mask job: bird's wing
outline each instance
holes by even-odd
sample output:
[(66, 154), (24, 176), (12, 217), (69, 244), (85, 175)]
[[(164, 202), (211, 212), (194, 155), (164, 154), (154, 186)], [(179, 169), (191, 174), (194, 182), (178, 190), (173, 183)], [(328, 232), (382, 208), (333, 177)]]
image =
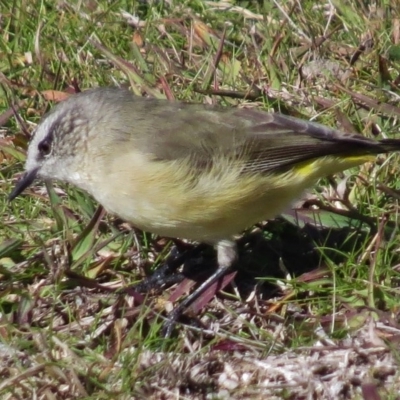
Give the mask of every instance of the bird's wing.
[[(134, 135), (135, 146), (155, 159), (163, 160), (190, 159), (198, 167), (211, 165), (216, 156), (223, 156), (242, 161), (244, 171), (265, 172), (280, 170), (300, 162), (328, 155), (359, 155), (376, 154), (385, 150), (379, 149), (379, 142), (354, 134), (345, 134), (322, 125), (275, 113), (269, 113), (249, 108), (240, 109), (208, 107), (203, 105), (169, 102), (150, 99), (136, 103), (135, 108), (141, 107), (139, 115), (143, 115), (143, 121), (136, 121), (142, 132)], [(133, 130), (128, 121), (126, 127), (120, 122), (120, 129), (126, 129), (127, 134)], [(132, 121), (131, 117), (125, 120)]]

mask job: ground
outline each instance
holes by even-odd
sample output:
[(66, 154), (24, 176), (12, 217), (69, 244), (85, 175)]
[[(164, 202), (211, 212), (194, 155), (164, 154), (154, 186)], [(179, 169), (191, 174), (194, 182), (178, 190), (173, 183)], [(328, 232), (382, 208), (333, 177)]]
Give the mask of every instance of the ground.
[(0, 159), (1, 163), (0, 280), (1, 339), (0, 399), (350, 399), (400, 399), (399, 352), (399, 232), (398, 228), (399, 156), (395, 154), (379, 156), (376, 161), (325, 179), (306, 193), (281, 216), (251, 228), (239, 238), (239, 272), (220, 293), (203, 297), (186, 315), (169, 340), (162, 337), (162, 325), (167, 313), (216, 263), (214, 250), (207, 247), (182, 261), (183, 282), (140, 293), (125, 290), (161, 266), (177, 243), (180, 251), (191, 245), (143, 233), (104, 211), (85, 193), (67, 185), (38, 182), (10, 204), (6, 199), (22, 170), (31, 133), (46, 111), (69, 94), (97, 86), (122, 85), (141, 95), (234, 107), (254, 107), (316, 121), (346, 131), (378, 138), (398, 138), (400, 34), (397, 0), (386, 3), (290, 1), (119, 1), (91, 0), (76, 2), (0, 0)]

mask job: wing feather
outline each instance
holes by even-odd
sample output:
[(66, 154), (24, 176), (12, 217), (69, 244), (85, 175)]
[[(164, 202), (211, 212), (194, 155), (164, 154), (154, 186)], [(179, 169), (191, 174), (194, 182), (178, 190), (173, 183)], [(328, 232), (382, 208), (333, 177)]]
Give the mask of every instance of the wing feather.
[[(249, 108), (236, 109), (166, 101), (153, 99), (145, 99), (132, 96), (131, 101), (127, 101), (119, 114), (118, 132), (126, 132), (125, 140), (121, 140), (124, 135), (114, 135), (123, 143), (127, 139), (135, 142), (135, 146), (155, 160), (170, 160), (187, 159), (196, 168), (210, 168), (218, 157), (225, 157), (243, 163), (243, 171), (266, 173), (276, 171), (310, 159), (331, 155), (360, 155), (375, 154), (386, 151), (384, 145), (377, 141), (355, 134), (346, 134), (319, 124), (275, 113), (269, 113)], [(136, 122), (136, 130), (131, 127), (132, 121), (130, 116), (132, 107), (140, 110), (134, 114), (144, 116)], [(139, 130), (141, 134), (133, 133)]]

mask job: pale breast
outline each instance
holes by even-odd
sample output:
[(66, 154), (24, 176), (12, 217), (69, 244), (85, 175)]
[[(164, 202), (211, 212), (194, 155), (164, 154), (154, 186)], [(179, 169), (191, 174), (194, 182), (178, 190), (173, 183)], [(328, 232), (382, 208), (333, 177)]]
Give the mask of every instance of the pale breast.
[(155, 160), (142, 153), (128, 152), (118, 157), (92, 159), (98, 181), (93, 183), (90, 188), (86, 188), (106, 209), (143, 230), (169, 237), (177, 237), (201, 241), (211, 242), (230, 237), (258, 222), (276, 216), (286, 208), (320, 177), (357, 165), (365, 161), (365, 158), (356, 157), (346, 159), (335, 157), (320, 158), (297, 165), (285, 172), (266, 174), (254, 172), (244, 174), (240, 160), (231, 160), (221, 157), (213, 161), (212, 168), (196, 168), (190, 163), (182, 159), (172, 161)]

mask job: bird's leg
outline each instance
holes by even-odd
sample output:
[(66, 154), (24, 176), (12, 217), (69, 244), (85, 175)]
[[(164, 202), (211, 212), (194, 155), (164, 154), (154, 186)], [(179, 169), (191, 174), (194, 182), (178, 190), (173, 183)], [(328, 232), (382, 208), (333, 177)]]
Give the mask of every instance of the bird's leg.
[(237, 260), (237, 247), (235, 242), (228, 240), (222, 240), (217, 245), (217, 249), (218, 267), (216, 271), (195, 290), (182, 301), (168, 316), (168, 318), (163, 327), (163, 333), (165, 337), (169, 337), (171, 334), (174, 326), (179, 318), (188, 307), (195, 301), (217, 281), (228, 273)]
[(204, 246), (201, 244), (189, 249), (184, 249), (183, 252), (178, 248), (183, 246), (179, 246), (175, 245), (164, 264), (157, 269), (152, 275), (146, 278), (142, 282), (124, 289), (123, 292), (128, 294), (133, 291), (135, 292), (144, 293), (154, 289), (159, 289), (163, 286), (181, 282), (185, 277), (182, 273), (174, 274), (174, 273), (184, 262), (187, 258), (196, 256), (199, 252), (203, 250)]

